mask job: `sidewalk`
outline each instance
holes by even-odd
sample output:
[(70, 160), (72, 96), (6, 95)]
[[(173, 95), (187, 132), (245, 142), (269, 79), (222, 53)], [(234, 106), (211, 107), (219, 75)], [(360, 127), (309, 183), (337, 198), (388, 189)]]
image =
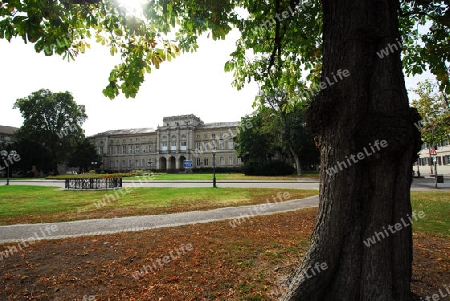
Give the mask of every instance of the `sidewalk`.
[(315, 196), (307, 198), (282, 202), (236, 207), (229, 207), (205, 211), (194, 211), (181, 213), (162, 215), (154, 215), (118, 218), (106, 219), (98, 219), (56, 223), (24, 224), (5, 226), (0, 226), (0, 243), (19, 242), (17, 241), (27, 240), (32, 237), (37, 240), (55, 239), (91, 235), (99, 235), (123, 232), (140, 231), (150, 229), (185, 225), (233, 219), (246, 219), (254, 216), (272, 214), (297, 210), (299, 209), (318, 206), (319, 200), (319, 196)]

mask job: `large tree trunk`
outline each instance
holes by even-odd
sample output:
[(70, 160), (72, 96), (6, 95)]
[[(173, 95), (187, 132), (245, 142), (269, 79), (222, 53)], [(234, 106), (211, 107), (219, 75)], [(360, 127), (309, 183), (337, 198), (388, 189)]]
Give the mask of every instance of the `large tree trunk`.
[[(320, 197), (319, 214), (309, 249), (301, 265), (294, 274), (289, 289), (281, 300), (352, 300), (369, 301), (373, 300), (394, 301), (411, 300), (410, 289), (412, 254), (412, 232), (409, 219), (411, 215), (410, 192), (412, 166), (420, 146), (420, 134), (413, 125), (420, 118), (415, 111), (410, 109), (406, 92), (399, 51), (392, 45), (399, 45), (398, 16), (399, 0), (323, 0), (323, 60), (322, 81), (335, 83), (322, 91), (313, 102), (308, 113), (308, 123), (312, 128), (321, 152)], [(348, 69), (351, 76), (335, 81), (338, 69)], [(393, 50), (381, 59), (376, 53), (390, 45)], [(377, 234), (375, 243), (368, 247), (365, 240)], [(386, 140), (385, 147), (375, 147), (375, 143)], [(392, 227), (399, 223), (401, 229), (392, 231)], [(330, 172), (329, 168), (336, 166), (338, 172)]]

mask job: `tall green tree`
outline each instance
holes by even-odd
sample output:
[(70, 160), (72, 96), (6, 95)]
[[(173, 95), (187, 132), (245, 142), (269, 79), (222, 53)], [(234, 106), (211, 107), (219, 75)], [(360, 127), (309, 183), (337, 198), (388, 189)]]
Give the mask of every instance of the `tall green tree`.
[(74, 151), (71, 155), (67, 162), (68, 166), (75, 167), (79, 167), (79, 172), (83, 172), (88, 171), (88, 168), (92, 166), (92, 162), (97, 162), (96, 168), (100, 167), (102, 162), (101, 157), (97, 152), (95, 146), (89, 138), (82, 138), (77, 144)]
[(31, 145), (36, 145), (32, 148), (51, 155), (50, 167), (44, 169), (52, 170), (56, 175), (58, 172), (57, 165), (60, 163), (65, 163), (70, 157), (78, 143), (84, 138), (84, 133), (81, 127), (87, 117), (84, 106), (78, 105), (70, 92), (62, 92), (54, 93), (45, 89), (41, 89), (24, 98), (17, 99), (14, 105), (14, 109), (19, 109), (24, 120), (22, 127), (16, 132), (16, 138), (22, 146), (25, 142)]
[(296, 167), (297, 175), (302, 175), (302, 162), (314, 165), (318, 163), (319, 154), (315, 146), (312, 134), (306, 125), (306, 120), (307, 102), (293, 102), (289, 99), (289, 95), (283, 91), (278, 91), (269, 95), (264, 93), (258, 96), (260, 114), (268, 116), (264, 120), (264, 127), (268, 133), (279, 133), (279, 137), (273, 140), (274, 143), (294, 159)]
[[(109, 46), (112, 53), (120, 52), (124, 61), (112, 70), (105, 94), (112, 98), (121, 91), (127, 96), (134, 96), (144, 79), (144, 74), (164, 61), (172, 59), (180, 51), (196, 50), (198, 36), (207, 32), (214, 39), (224, 39), (234, 26), (240, 30), (242, 36), (225, 69), (234, 73), (236, 87), (240, 88), (251, 79), (261, 83), (261, 89), (268, 93), (281, 89), (288, 92), (292, 99), (313, 98), (308, 114), (307, 123), (312, 130), (321, 153), (321, 184), (319, 214), (310, 247), (283, 300), (368, 300), (411, 301), (410, 287), (412, 254), (412, 231), (408, 227), (368, 248), (362, 242), (374, 233), (411, 215), (410, 195), (411, 169), (422, 141), (415, 126), (421, 116), (409, 106), (405, 85), (401, 55), (403, 51), (406, 72), (419, 73), (428, 67), (438, 78), (442, 90), (449, 90), (449, 0), (443, 0), (326, 0), (318, 1), (278, 0), (258, 1), (254, 0), (218, 1), (196, 0), (170, 0), (146, 1), (142, 18), (130, 15), (113, 0), (29, 1), (11, 0), (0, 4), (0, 38), (12, 39), (15, 35), (35, 44), (36, 50), (73, 57), (85, 50), (89, 36)], [(384, 139), (389, 146), (356, 162), (354, 155)], [(353, 157), (352, 164), (338, 173), (328, 174), (324, 170)], [(317, 263), (326, 263), (328, 268), (315, 277), (303, 277)], [(169, 39), (164, 34), (172, 30), (176, 33)], [(417, 29), (417, 24), (426, 29), (424, 35)], [(341, 79), (344, 70), (350, 75)], [(252, 59), (248, 58), (248, 50), (252, 50)]]
[(432, 146), (450, 139), (450, 103), (448, 102), (444, 93), (438, 91), (437, 85), (428, 80), (423, 81), (425, 82), (419, 82), (416, 88), (411, 90), (417, 94), (418, 98), (412, 101), (412, 105), (417, 109), (422, 118), (421, 122), (417, 124), (417, 128), (421, 130), (422, 138), (424, 142), (431, 147)]
[(263, 168), (269, 162), (274, 154), (275, 150), (271, 144), (271, 139), (262, 131), (263, 125), (263, 118), (262, 114), (255, 114), (251, 115), (248, 115), (241, 118), (240, 126), (238, 128), (238, 135), (234, 138), (237, 154), (242, 160), (247, 168), (252, 168), (259, 174), (263, 174)]

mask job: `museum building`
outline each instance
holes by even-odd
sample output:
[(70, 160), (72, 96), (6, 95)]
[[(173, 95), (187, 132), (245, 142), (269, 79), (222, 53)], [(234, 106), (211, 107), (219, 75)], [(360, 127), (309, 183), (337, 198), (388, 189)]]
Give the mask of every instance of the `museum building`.
[(188, 115), (163, 117), (163, 125), (156, 128), (141, 128), (121, 130), (113, 130), (97, 134), (90, 137), (102, 158), (102, 163), (98, 169), (110, 172), (129, 172), (135, 170), (148, 170), (164, 172), (180, 172), (185, 171), (191, 160), (193, 170), (201, 168), (213, 168), (214, 158), (216, 168), (227, 169), (238, 169), (242, 164), (241, 159), (237, 157), (233, 139), (237, 135), (239, 122), (227, 122), (205, 123), (194, 114)]

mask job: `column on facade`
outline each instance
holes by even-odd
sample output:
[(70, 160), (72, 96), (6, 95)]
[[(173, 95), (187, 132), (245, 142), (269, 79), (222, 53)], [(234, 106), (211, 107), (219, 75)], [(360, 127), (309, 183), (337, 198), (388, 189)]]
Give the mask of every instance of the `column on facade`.
[(159, 170), (160, 168), (160, 154), (159, 150), (160, 138), (160, 134), (159, 125), (156, 131), (156, 139), (154, 149), (156, 156), (155, 161), (155, 166), (156, 170)]

